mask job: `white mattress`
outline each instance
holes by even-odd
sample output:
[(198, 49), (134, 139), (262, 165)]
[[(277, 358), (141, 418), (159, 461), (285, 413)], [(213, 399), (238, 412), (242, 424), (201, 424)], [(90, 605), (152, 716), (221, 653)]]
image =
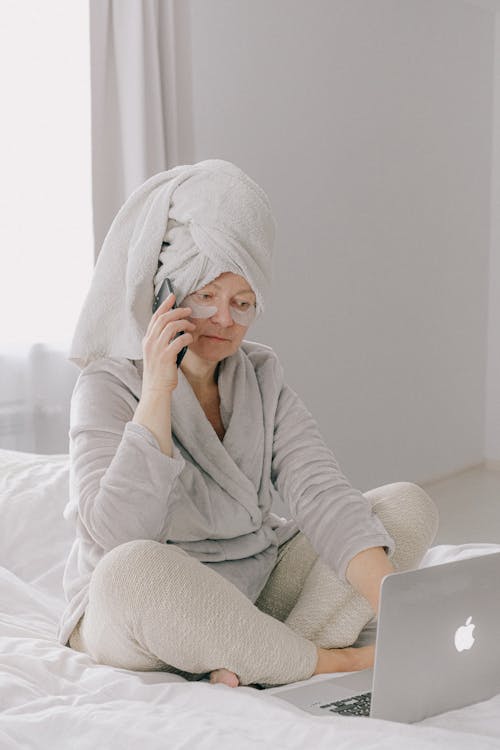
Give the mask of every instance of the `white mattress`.
[[(61, 516), (68, 494), (69, 456), (61, 455), (47, 456), (0, 450), (0, 719), (0, 748), (125, 748), (139, 746), (149, 750), (171, 748), (228, 748), (242, 750), (246, 748), (365, 748), (437, 748), (441, 749), (500, 748), (500, 696), (411, 725), (364, 718), (314, 717), (278, 699), (279, 688), (263, 691), (244, 686), (233, 689), (223, 685), (212, 685), (207, 681), (189, 682), (176, 675), (160, 672), (134, 672), (95, 664), (88, 656), (59, 645), (55, 637), (59, 617), (65, 605), (62, 589), (62, 573), (74, 530)], [(500, 550), (500, 545), (470, 544), (457, 546), (437, 546), (428, 551), (423, 566)], [(306, 682), (328, 678), (322, 674)]]

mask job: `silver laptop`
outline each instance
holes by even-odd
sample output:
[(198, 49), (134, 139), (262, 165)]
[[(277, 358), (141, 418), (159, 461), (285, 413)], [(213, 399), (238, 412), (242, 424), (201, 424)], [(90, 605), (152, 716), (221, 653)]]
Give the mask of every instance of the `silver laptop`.
[(364, 716), (406, 723), (416, 722), (428, 717), (484, 700), (500, 693), (500, 649), (499, 645), (500, 601), (500, 552), (419, 569), (393, 573), (383, 578), (376, 638), (374, 668), (323, 679), (308, 685), (282, 686), (266, 690), (271, 694), (315, 715), (337, 715)]

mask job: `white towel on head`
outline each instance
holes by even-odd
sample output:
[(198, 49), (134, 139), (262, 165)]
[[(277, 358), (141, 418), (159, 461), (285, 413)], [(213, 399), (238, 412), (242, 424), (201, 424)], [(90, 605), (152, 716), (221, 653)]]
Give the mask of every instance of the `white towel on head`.
[(191, 165), (183, 165), (154, 175), (133, 192), (117, 213), (106, 236), (96, 263), (91, 284), (78, 319), (68, 359), (82, 369), (93, 360), (105, 357), (124, 357), (135, 360), (143, 358), (142, 341), (151, 317), (153, 300), (166, 276), (172, 281), (178, 306), (187, 295), (228, 271), (243, 276), (255, 292), (258, 316), (263, 312), (272, 277), (272, 260), (276, 225), (267, 195), (262, 188), (233, 163), (219, 159), (210, 159)]

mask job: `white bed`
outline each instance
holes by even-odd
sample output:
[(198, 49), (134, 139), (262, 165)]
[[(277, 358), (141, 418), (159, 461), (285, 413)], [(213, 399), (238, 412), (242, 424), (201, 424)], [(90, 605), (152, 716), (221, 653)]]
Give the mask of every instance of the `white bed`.
[[(149, 750), (171, 748), (278, 748), (402, 748), (437, 748), (441, 749), (500, 748), (500, 696), (411, 725), (363, 718), (314, 717), (276, 698), (280, 688), (260, 690), (244, 686), (233, 689), (223, 685), (212, 685), (207, 681), (189, 682), (177, 675), (161, 672), (131, 672), (93, 663), (89, 656), (58, 645), (55, 636), (58, 620), (65, 605), (62, 589), (63, 569), (74, 531), (62, 515), (68, 492), (69, 455), (38, 455), (0, 449), (0, 748), (119, 748), (140, 746)], [(500, 550), (499, 545), (471, 544), (431, 548), (423, 561), (423, 566)]]

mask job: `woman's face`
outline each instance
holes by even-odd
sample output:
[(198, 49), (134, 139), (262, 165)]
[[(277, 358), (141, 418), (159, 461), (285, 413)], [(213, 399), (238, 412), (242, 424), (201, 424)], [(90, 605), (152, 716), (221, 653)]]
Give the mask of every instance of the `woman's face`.
[[(217, 311), (207, 318), (195, 317), (188, 318), (197, 326), (191, 332), (194, 341), (189, 345), (189, 350), (206, 360), (218, 362), (222, 359), (231, 355), (237, 351), (250, 325), (235, 322), (230, 314), (231, 309), (240, 311), (236, 314), (241, 316), (241, 311), (249, 310), (256, 302), (255, 294), (244, 277), (230, 272), (225, 272), (201, 289), (196, 290), (196, 294), (199, 301), (206, 305), (217, 307)], [(180, 302), (179, 306), (189, 306), (189, 300)]]

